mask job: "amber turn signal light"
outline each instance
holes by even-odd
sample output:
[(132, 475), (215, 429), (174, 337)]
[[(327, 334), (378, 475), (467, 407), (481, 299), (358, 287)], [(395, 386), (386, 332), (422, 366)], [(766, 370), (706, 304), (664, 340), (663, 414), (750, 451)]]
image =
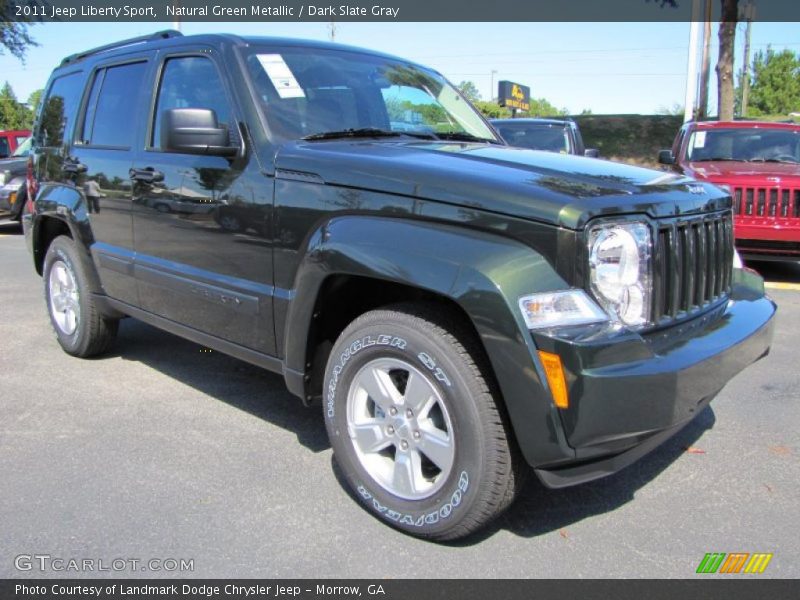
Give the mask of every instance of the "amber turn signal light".
[(569, 402), (565, 378), (562, 364), (559, 356), (554, 354), (539, 350), (538, 353), (543, 366), (555, 405), (559, 408), (565, 409), (569, 407)]

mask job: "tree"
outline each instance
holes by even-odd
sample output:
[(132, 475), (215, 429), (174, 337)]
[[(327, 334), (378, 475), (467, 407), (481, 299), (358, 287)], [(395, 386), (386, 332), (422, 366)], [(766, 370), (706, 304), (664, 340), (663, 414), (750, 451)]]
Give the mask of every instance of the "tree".
[(530, 110), (525, 114), (538, 117), (557, 117), (569, 115), (569, 111), (565, 108), (558, 109), (544, 98), (532, 98), (530, 101)]
[(719, 44), (719, 54), (716, 69), (718, 84), (718, 120), (732, 120), (734, 116), (734, 84), (733, 69), (735, 37), (738, 14), (738, 0), (721, 0), (722, 9), (718, 34)]
[[(734, 83), (733, 68), (736, 26), (738, 18), (738, 0), (720, 0), (722, 8), (718, 33), (719, 47), (718, 61), (715, 69), (717, 74), (718, 106), (718, 119), (723, 120), (733, 120), (735, 103), (734, 96)], [(678, 0), (652, 0), (654, 4), (658, 5), (662, 8), (678, 8)]]
[(27, 104), (29, 109), (34, 116), (41, 102), (44, 89), (38, 89), (31, 93), (28, 98)]
[(6, 129), (13, 130), (27, 128), (29, 121), (29, 112), (25, 106), (19, 103), (13, 90), (10, 84), (7, 81), (0, 91), (0, 129)]
[(471, 81), (462, 81), (458, 86), (458, 88), (461, 92), (471, 103), (475, 103), (481, 100), (481, 96), (476, 85)]
[[(569, 113), (566, 108), (559, 109), (543, 98), (531, 99), (530, 104), (530, 110), (526, 112), (518, 112), (516, 117), (560, 117), (567, 116)], [(497, 102), (479, 101), (474, 103), (475, 107), (487, 118), (510, 118), (512, 114), (510, 109), (500, 106)]]
[[(27, 17), (18, 17), (15, 13), (15, 8), (13, 4), (4, 0), (0, 0), (0, 54), (4, 54), (3, 47), (20, 60), (24, 62), (26, 52), (29, 47), (38, 45), (29, 34), (28, 29), (32, 20), (41, 20), (41, 16)], [(50, 3), (46, 0), (31, 0), (25, 4), (36, 8), (37, 15), (45, 12)]]
[(662, 105), (656, 110), (656, 114), (661, 115), (683, 115), (685, 111), (684, 105), (680, 103), (676, 102), (671, 106), (666, 106)]
[(755, 54), (752, 65), (752, 76), (749, 95), (748, 114), (753, 116), (785, 114), (800, 110), (800, 54), (796, 55), (790, 50), (784, 50), (778, 54), (769, 46), (766, 51), (759, 51)]
[(486, 118), (509, 118), (511, 115), (511, 111), (495, 102), (485, 101), (478, 101), (473, 104)]

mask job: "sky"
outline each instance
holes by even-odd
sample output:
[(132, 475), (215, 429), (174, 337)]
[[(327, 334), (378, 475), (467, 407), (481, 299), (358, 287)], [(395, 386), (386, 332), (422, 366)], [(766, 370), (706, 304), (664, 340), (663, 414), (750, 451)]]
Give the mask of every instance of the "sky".
[[(505, 79), (530, 86), (533, 98), (544, 98), (556, 106), (577, 114), (586, 108), (596, 114), (640, 113), (650, 114), (684, 104), (688, 53), (689, 23), (358, 23), (336, 22), (335, 41), (390, 53), (435, 68), (456, 84), (464, 80), (474, 81), (484, 100), (491, 98), (490, 83)], [(30, 33), (40, 45), (29, 50), (25, 65), (9, 54), (0, 55), (0, 83), (6, 79), (23, 102), (35, 89), (43, 88), (51, 71), (64, 56), (114, 41), (172, 27), (172, 23), (46, 23), (33, 26)], [(183, 34), (218, 32), (328, 40), (331, 32), (327, 23), (182, 23)], [(796, 23), (753, 23), (750, 53), (771, 46), (777, 50), (788, 48), (800, 54), (800, 26)], [(712, 25), (710, 109), (713, 115), (716, 104), (716, 77), (712, 70), (716, 62), (717, 23)], [(744, 24), (738, 26), (736, 46), (737, 72), (743, 56)]]

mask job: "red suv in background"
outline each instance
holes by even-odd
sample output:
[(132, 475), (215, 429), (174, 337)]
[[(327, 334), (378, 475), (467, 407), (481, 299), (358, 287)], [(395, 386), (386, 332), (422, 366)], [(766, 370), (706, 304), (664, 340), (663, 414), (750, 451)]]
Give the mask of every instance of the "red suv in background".
[(21, 145), (30, 135), (30, 130), (4, 130), (0, 132), (0, 159), (6, 158), (12, 155), (19, 145)]
[(744, 121), (688, 122), (680, 130), (671, 149), (659, 152), (659, 161), (695, 179), (709, 181), (727, 189), (734, 198), (734, 229), (737, 247), (743, 256), (763, 260), (800, 260), (800, 124)]

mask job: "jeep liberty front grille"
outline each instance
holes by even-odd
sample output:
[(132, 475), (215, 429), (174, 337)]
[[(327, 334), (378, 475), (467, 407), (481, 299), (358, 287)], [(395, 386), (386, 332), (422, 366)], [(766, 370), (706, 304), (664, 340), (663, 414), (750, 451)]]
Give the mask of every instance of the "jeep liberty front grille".
[(747, 187), (735, 187), (733, 191), (734, 203), (734, 213), (739, 216), (748, 216), (772, 218), (781, 218), (796, 219), (800, 218), (800, 189), (790, 189)]
[(658, 221), (653, 266), (653, 325), (660, 325), (689, 316), (727, 296), (730, 290), (733, 258), (733, 225), (731, 211), (694, 217)]

